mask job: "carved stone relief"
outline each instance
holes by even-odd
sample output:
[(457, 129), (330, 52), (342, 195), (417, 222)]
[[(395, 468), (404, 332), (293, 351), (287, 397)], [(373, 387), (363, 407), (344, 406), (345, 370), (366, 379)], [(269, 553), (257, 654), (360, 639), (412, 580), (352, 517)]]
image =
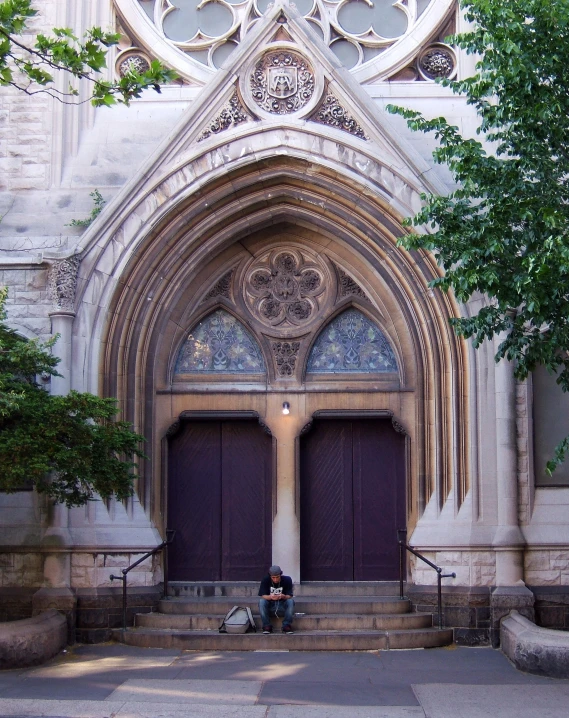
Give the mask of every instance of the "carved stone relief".
[(63, 311), (74, 312), (75, 295), (77, 284), (77, 274), (81, 259), (80, 255), (74, 255), (74, 256), (54, 262), (49, 270), (48, 287), (49, 295), (56, 309)]
[(311, 117), (312, 120), (318, 123), (327, 125), (347, 132), (357, 137), (365, 140), (369, 139), (362, 128), (348, 111), (344, 108), (336, 97), (332, 93), (328, 93), (325, 98), (323, 103)]
[(290, 377), (294, 375), (299, 352), (301, 345), (299, 341), (283, 341), (281, 342), (273, 342), (271, 346), (275, 360), (277, 375), (281, 377)]
[(367, 300), (368, 298), (363, 290), (355, 280), (340, 268), (336, 267), (336, 269), (338, 276), (338, 297), (341, 298), (349, 296), (356, 296)]
[(314, 72), (307, 60), (298, 53), (288, 50), (266, 52), (256, 65), (250, 77), (250, 85), (251, 95), (255, 103), (266, 112), (279, 115), (295, 113), (305, 107), (312, 98), (315, 90), (315, 79)]
[(238, 125), (250, 119), (238, 96), (236, 91), (226, 105), (221, 110), (218, 114), (208, 125), (198, 137), (196, 141), (200, 142), (208, 138), (213, 134), (217, 134), (226, 130), (233, 125)]
[(220, 297), (231, 298), (231, 293), (232, 279), (236, 268), (232, 268), (221, 277), (207, 293), (203, 299), (202, 304), (210, 299)]
[(309, 258), (295, 248), (268, 252), (258, 257), (246, 271), (243, 292), (246, 305), (253, 316), (264, 325), (285, 330), (295, 327), (304, 327), (316, 318), (325, 300), (329, 296), (331, 283), (329, 271), (320, 260)]
[(437, 43), (427, 48), (420, 56), (418, 62), (418, 67), (421, 74), (425, 79), (433, 80), (437, 78), (449, 78), (454, 74), (456, 63), (454, 52), (450, 47), (441, 43)]

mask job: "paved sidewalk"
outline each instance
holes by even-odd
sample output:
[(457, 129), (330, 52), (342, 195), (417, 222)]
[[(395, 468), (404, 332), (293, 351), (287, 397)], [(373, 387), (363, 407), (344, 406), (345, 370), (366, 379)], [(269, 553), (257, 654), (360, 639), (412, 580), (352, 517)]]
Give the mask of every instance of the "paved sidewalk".
[(569, 714), (569, 682), (526, 675), (517, 671), (500, 652), (487, 648), (449, 648), (407, 651), (343, 653), (319, 653), (274, 651), (205, 653), (127, 647), (115, 643), (95, 646), (80, 646), (39, 668), (0, 672), (0, 717), (103, 718), (280, 718), (488, 718), (567, 718)]

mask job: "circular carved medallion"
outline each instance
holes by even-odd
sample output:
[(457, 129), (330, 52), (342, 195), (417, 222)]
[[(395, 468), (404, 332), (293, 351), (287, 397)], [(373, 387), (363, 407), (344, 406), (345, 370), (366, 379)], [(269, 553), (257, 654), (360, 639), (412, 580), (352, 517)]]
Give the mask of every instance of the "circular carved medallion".
[(291, 114), (303, 109), (312, 99), (315, 89), (315, 75), (307, 60), (297, 53), (289, 50), (280, 50), (266, 53), (256, 64), (250, 76), (250, 83), (251, 95), (255, 103), (263, 110), (272, 114)]
[(420, 55), (418, 65), (421, 73), (425, 79), (449, 78), (454, 74), (456, 63), (454, 52), (450, 47), (440, 43), (432, 45), (428, 48)]
[(303, 252), (291, 249), (281, 249), (266, 253), (254, 261), (245, 274), (244, 297), (249, 310), (263, 324), (284, 329), (305, 325), (315, 319), (328, 293), (331, 282), (327, 268), (316, 260), (308, 259)]

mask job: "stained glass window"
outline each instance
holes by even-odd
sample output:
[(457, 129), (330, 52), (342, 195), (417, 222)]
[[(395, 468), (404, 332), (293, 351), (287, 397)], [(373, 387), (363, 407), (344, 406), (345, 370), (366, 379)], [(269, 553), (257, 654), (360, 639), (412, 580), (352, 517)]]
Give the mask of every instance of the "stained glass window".
[(359, 310), (349, 309), (338, 316), (321, 331), (310, 353), (307, 370), (310, 373), (342, 373), (346, 372), (375, 373), (397, 372), (397, 362), (393, 351), (387, 339), (380, 329)]
[(178, 355), (175, 370), (175, 374), (206, 373), (225, 373), (232, 374), (265, 372), (265, 366), (259, 346), (253, 337), (238, 320), (226, 311), (219, 309), (206, 317), (195, 326), (189, 334)]

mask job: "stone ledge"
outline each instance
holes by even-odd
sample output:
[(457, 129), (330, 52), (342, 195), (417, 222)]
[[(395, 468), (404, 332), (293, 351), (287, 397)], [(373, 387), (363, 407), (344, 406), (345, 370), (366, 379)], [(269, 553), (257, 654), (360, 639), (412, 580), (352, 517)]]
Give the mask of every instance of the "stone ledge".
[(557, 678), (569, 678), (569, 632), (543, 628), (537, 626), (514, 610), (501, 621), (501, 646), (502, 650), (518, 669), (533, 674)]
[(26, 667), (41, 664), (54, 656), (62, 650), (67, 643), (67, 621), (63, 615), (54, 610), (49, 610), (39, 615), (31, 618), (0, 624), (0, 669)]

